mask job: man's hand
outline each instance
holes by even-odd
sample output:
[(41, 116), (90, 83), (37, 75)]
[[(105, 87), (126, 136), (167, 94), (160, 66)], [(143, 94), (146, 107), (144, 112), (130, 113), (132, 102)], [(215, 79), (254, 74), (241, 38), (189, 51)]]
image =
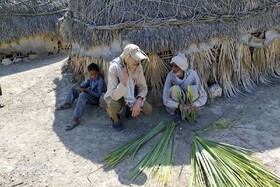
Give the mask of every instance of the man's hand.
[(132, 117), (136, 117), (139, 116), (140, 112), (141, 112), (142, 98), (138, 98), (135, 103), (132, 109), (131, 108), (132, 112)]
[(192, 110), (197, 111), (197, 107), (194, 105), (191, 106)]
[(182, 113), (186, 113), (188, 111), (189, 107), (185, 104), (180, 104), (179, 107), (180, 112)]
[(180, 112), (186, 112), (184, 113), (188, 112), (187, 113), (191, 112), (191, 110), (192, 110), (196, 111), (197, 109), (198, 108), (194, 105), (189, 106), (191, 105), (181, 104), (179, 106)]
[(123, 85), (126, 85), (127, 82), (129, 77), (127, 70), (127, 68), (125, 64), (124, 63), (122, 70), (122, 74), (123, 76), (121, 82)]

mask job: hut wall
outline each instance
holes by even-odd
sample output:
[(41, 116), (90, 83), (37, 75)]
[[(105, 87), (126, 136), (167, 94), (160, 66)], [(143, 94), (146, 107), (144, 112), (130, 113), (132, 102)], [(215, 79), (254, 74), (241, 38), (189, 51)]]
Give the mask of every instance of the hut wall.
[(58, 53), (59, 51), (64, 49), (68, 50), (69, 46), (67, 43), (60, 41), (58, 37), (53, 35), (52, 35), (35, 34), (35, 35), (23, 37), (15, 41), (7, 42), (0, 42), (0, 49), (1, 59), (8, 58), (14, 58), (27, 57), (30, 55), (45, 56)]

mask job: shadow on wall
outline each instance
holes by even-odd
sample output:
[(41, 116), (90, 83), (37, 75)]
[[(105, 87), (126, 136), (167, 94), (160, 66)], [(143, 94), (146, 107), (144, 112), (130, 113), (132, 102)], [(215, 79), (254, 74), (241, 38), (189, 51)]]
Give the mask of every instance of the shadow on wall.
[[(207, 105), (199, 110), (198, 115), (199, 125), (190, 125), (185, 122), (181, 122), (175, 117), (168, 115), (165, 111), (164, 107), (155, 107), (152, 115), (128, 120), (124, 122), (125, 128), (124, 132), (115, 132), (110, 126), (111, 122), (104, 108), (87, 105), (80, 125), (71, 131), (65, 131), (66, 124), (71, 120), (74, 111), (74, 107), (68, 110), (56, 111), (53, 125), (53, 129), (67, 149), (78, 155), (95, 163), (104, 164), (102, 157), (127, 141), (132, 139), (137, 136), (143, 134), (160, 122), (163, 121), (174, 121), (174, 118), (180, 125), (176, 128), (175, 145), (175, 152), (174, 165), (179, 166), (190, 165), (191, 145), (194, 135), (194, 131), (199, 130), (216, 120), (222, 117), (235, 119), (242, 115), (242, 118), (230, 129), (214, 131), (204, 134), (202, 137), (212, 140), (231, 144), (251, 149), (257, 152), (272, 149), (280, 146), (280, 138), (275, 132), (280, 132), (280, 126), (273, 125), (275, 122), (280, 120), (280, 115), (272, 117), (271, 108), (275, 100), (279, 101), (279, 97), (273, 95), (274, 89), (267, 93), (271, 99), (267, 100), (263, 96), (267, 89), (261, 86), (259, 91), (255, 94), (241, 98), (233, 98), (229, 99), (221, 98), (212, 103)], [(140, 150), (133, 162), (127, 159), (113, 169), (117, 174), (121, 184), (131, 185), (133, 183), (127, 179), (129, 172), (148, 151), (159, 137), (157, 136)], [(72, 74), (69, 72), (62, 76), (62, 80), (55, 80), (56, 88), (56, 105), (63, 102), (72, 84), (71, 82)], [(142, 185), (147, 181), (147, 176), (143, 175), (136, 180), (135, 184)], [(185, 171), (181, 175), (180, 180), (188, 181), (190, 177), (190, 171)], [(103, 168), (91, 174), (96, 176), (98, 172), (105, 172), (109, 170)], [(175, 172), (178, 177), (180, 173), (180, 169), (176, 169), (173, 173)], [(280, 112), (278, 108), (273, 108), (273, 112)], [(280, 90), (279, 84), (277, 89)]]

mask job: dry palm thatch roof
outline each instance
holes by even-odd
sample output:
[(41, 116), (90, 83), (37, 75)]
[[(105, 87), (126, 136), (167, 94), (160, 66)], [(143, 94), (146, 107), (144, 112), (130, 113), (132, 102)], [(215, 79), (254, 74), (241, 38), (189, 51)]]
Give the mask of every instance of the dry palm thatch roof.
[(1, 24), (0, 31), (0, 42), (6, 42), (15, 40), (23, 36), (31, 35), (37, 33), (50, 33), (57, 34), (58, 28), (57, 23), (59, 18), (63, 16), (67, 9), (68, 4), (69, 0), (55, 0), (51, 1), (47, 0), (4, 0), (0, 2), (0, 20)]
[(247, 33), (262, 32), (272, 29), (280, 29), (280, 0), (180, 0), (132, 0), (128, 1), (124, 0), (84, 0), (80, 1), (70, 0), (69, 7), (69, 13), (64, 23), (63, 33), (65, 38), (70, 42), (77, 44), (83, 48), (87, 48), (104, 44), (109, 45), (113, 43), (115, 39), (122, 41), (127, 40), (138, 45), (147, 52), (157, 51), (163, 48), (172, 49), (177, 51), (185, 49), (192, 43), (207, 42), (212, 38), (229, 37), (235, 40), (240, 40), (241, 36)]

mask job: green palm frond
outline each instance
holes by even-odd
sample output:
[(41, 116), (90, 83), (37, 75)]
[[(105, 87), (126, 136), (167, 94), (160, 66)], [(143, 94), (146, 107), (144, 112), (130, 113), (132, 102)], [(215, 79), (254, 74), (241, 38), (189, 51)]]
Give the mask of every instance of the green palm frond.
[(161, 139), (144, 157), (131, 171), (129, 177), (131, 180), (135, 180), (141, 173), (143, 171), (147, 171), (147, 174), (154, 177), (160, 182), (163, 184), (167, 184), (169, 182), (169, 178), (170, 178), (173, 159), (173, 149), (175, 133), (175, 128), (176, 124), (175, 123), (172, 123), (168, 124), (164, 133)]
[(252, 157), (252, 152), (249, 150), (235, 146), (215, 142), (211, 141), (195, 136), (192, 146), (192, 154), (191, 163), (192, 173), (191, 186), (196, 187), (241, 187), (245, 186), (256, 187), (280, 187), (280, 178), (276, 175), (269, 171), (261, 164)]
[(124, 144), (105, 156), (104, 159), (105, 160), (107, 165), (112, 168), (119, 163), (129, 157), (131, 157), (133, 158), (140, 148), (156, 135), (161, 132), (165, 130), (166, 126), (166, 124), (162, 122), (155, 127), (146, 134), (137, 137), (132, 140), (131, 140)]
[(193, 104), (193, 96), (191, 92), (190, 85), (188, 85), (186, 92), (187, 98), (187, 102), (190, 107), (190, 109), (186, 116), (186, 120), (190, 123), (194, 123), (196, 115), (196, 110), (193, 106), (192, 108)]
[(231, 119), (226, 118), (222, 118), (212, 123), (196, 133), (198, 135), (208, 131), (210, 131), (218, 129), (222, 129), (229, 128), (235, 123), (240, 120), (240, 116), (239, 118), (231, 120)]

